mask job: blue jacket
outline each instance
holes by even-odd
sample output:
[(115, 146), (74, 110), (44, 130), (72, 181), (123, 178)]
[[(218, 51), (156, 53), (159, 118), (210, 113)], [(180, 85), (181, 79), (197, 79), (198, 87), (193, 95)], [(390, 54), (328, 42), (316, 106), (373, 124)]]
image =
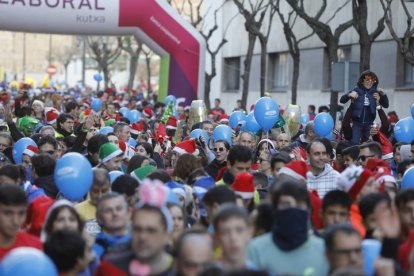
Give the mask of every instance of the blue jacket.
[[(343, 95), (340, 99), (340, 103), (344, 104), (350, 100), (349, 94), (353, 91), (358, 92), (358, 98), (352, 103), (350, 107), (352, 111), (352, 115), (351, 116), (354, 122), (367, 123), (372, 123), (375, 119), (377, 110), (376, 109), (376, 101), (372, 94), (377, 92), (378, 81), (375, 82), (373, 86), (369, 89), (365, 88), (362, 83), (365, 75), (372, 75), (378, 80), (375, 74), (369, 71), (364, 71), (361, 75), (356, 87), (351, 91)], [(387, 95), (379, 93), (380, 95), (380, 99), (379, 104), (385, 108), (389, 108), (389, 101)], [(369, 101), (369, 108), (364, 108), (365, 94)]]
[(93, 245), (93, 249), (97, 257), (97, 258), (101, 259), (104, 255), (114, 247), (121, 244), (126, 244), (130, 241), (131, 237), (129, 233), (119, 236), (115, 236), (107, 234), (107, 233), (102, 232), (96, 235), (95, 244)]

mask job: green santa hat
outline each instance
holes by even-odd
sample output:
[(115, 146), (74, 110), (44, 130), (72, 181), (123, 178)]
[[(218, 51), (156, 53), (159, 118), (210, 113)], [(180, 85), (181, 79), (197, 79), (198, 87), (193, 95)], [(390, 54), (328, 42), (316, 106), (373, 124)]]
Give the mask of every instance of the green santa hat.
[(19, 119), (18, 120), (18, 126), (19, 130), (23, 132), (25, 135), (29, 134), (30, 131), (33, 131), (39, 122), (38, 120), (34, 118), (29, 116), (26, 116)]
[(145, 179), (149, 174), (157, 169), (155, 166), (150, 165), (146, 165), (141, 167), (137, 169), (136, 169), (130, 173), (131, 175), (139, 181), (141, 181)]
[(102, 145), (99, 150), (99, 158), (101, 163), (104, 163), (110, 160), (123, 154), (122, 150), (117, 146), (113, 143), (109, 142)]

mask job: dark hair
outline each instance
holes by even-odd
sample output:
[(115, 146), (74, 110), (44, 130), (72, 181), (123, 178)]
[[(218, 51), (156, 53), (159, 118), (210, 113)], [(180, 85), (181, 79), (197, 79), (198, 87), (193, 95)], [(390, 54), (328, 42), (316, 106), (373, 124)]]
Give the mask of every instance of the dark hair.
[(38, 145), (39, 148), (46, 144), (48, 144), (52, 145), (55, 150), (59, 149), (58, 148), (58, 141), (53, 137), (49, 135), (46, 135), (39, 140)]
[(150, 173), (147, 177), (148, 178), (151, 180), (159, 180), (164, 183), (166, 183), (172, 180), (169, 174), (163, 169), (158, 169)]
[(64, 123), (69, 119), (74, 120), (73, 116), (69, 115), (71, 114), (61, 113), (57, 118), (56, 120), (57, 124), (57, 128), (60, 128), (60, 124), (63, 123)]
[(288, 152), (282, 151), (281, 151), (272, 157), (270, 164), (271, 164), (272, 171), (273, 169), (274, 171), (275, 165), (278, 162), (282, 162), (286, 164), (290, 162), (291, 161), (291, 157), (290, 157)]
[(395, 204), (398, 209), (400, 209), (409, 202), (412, 201), (414, 201), (414, 189), (401, 189), (397, 194), (395, 198)]
[(352, 203), (352, 199), (350, 197), (346, 192), (338, 190), (332, 190), (327, 193), (324, 197), (322, 201), (322, 210), (326, 211), (327, 208), (333, 205), (339, 205), (349, 211), (351, 207)]
[(234, 145), (230, 150), (227, 157), (227, 161), (231, 164), (229, 165), (233, 165), (237, 162), (245, 162), (252, 161), (253, 157), (252, 158), (252, 154), (249, 148), (245, 146), (239, 145)]
[(90, 138), (88, 142), (87, 149), (88, 153), (93, 154), (94, 154), (98, 153), (101, 146), (106, 143), (109, 142), (108, 137), (102, 134), (96, 134)]
[(136, 190), (139, 186), (139, 184), (137, 180), (133, 177), (129, 175), (122, 175), (118, 177), (117, 177), (113, 183), (112, 184), (111, 190), (120, 194), (126, 194), (127, 196), (131, 196), (135, 194)]
[(408, 166), (412, 164), (414, 164), (414, 159), (408, 158), (410, 159), (407, 159), (398, 163), (397, 168), (397, 173), (403, 175), (404, 175), (405, 171), (406, 171)]
[(256, 234), (261, 234), (266, 233), (271, 231), (273, 223), (273, 211), (272, 206), (270, 202), (261, 202), (260, 204), (256, 206), (257, 213), (257, 217), (254, 223)]
[(86, 243), (81, 234), (77, 232), (73, 231), (63, 230), (59, 230), (49, 236), (43, 246), (45, 254), (49, 256), (55, 265), (59, 273), (67, 272), (71, 270), (77, 265), (78, 259), (84, 257), (86, 247)]
[(78, 229), (77, 229), (79, 233), (82, 233), (84, 226), (84, 222), (74, 207), (67, 205), (64, 205), (57, 207), (52, 210), (51, 211), (46, 221), (45, 220), (44, 228), (45, 232), (47, 235), (51, 235), (53, 231), (53, 225), (55, 221), (60, 213), (62, 211), (65, 209), (69, 210), (70, 213), (76, 218), (78, 225)]
[(308, 108), (313, 112), (315, 112), (316, 108), (315, 105), (308, 105)]
[(71, 101), (69, 102), (65, 105), (65, 109), (66, 113), (70, 113), (73, 109), (74, 110), (79, 107), (78, 105), (75, 101)]
[(358, 159), (360, 150), (358, 145), (353, 145), (355, 146), (346, 147), (348, 148), (343, 149), (342, 154), (343, 156), (347, 155), (354, 160), (354, 161)]
[(214, 214), (213, 223), (214, 229), (217, 231), (220, 222), (225, 221), (231, 218), (238, 218), (243, 220), (246, 224), (247, 226), (249, 223), (249, 219), (247, 211), (243, 208), (237, 206), (236, 204), (232, 203), (226, 203), (221, 205), (215, 215)]
[(38, 154), (40, 155), (36, 155), (31, 158), (33, 168), (37, 175), (40, 177), (52, 175), (54, 174), (55, 164), (56, 166), (56, 160), (53, 158), (48, 154)]
[(390, 205), (391, 204), (391, 200), (387, 193), (372, 193), (362, 197), (358, 205), (360, 213), (363, 219), (366, 220), (368, 216), (374, 212), (376, 206), (380, 203), (384, 201), (388, 204)]
[(329, 139), (325, 138), (316, 138), (319, 140), (324, 144), (326, 149), (327, 155), (328, 155), (330, 159), (334, 159), (335, 157), (334, 150), (332, 145)]
[(344, 149), (348, 148), (352, 146), (351, 142), (344, 140), (343, 140), (339, 142), (338, 143), (336, 147), (336, 152), (337, 156), (338, 154), (342, 155), (344, 150)]
[(0, 204), (6, 205), (9, 206), (26, 206), (28, 202), (27, 201), (26, 195), (24, 191), (19, 187), (14, 185), (1, 185), (0, 188)]
[[(161, 219), (162, 224), (164, 229), (167, 230), (167, 222), (166, 218), (160, 209), (160, 208), (151, 205), (145, 204), (143, 206), (134, 209), (132, 217), (134, 218), (136, 214), (142, 211), (145, 211), (154, 212), (158, 213)], [(155, 219), (154, 217), (153, 219)]]
[(219, 98), (215, 98), (215, 101), (219, 101), (217, 102), (221, 103), (221, 100)]
[(176, 165), (173, 172), (173, 175), (178, 177), (182, 179), (182, 180), (186, 182), (190, 174), (195, 170), (202, 167), (201, 160), (197, 157), (191, 154), (189, 154), (185, 153), (185, 154), (180, 155), (177, 159)]
[(203, 128), (205, 124), (213, 124), (211, 121), (207, 120), (204, 121), (200, 123), (200, 128), (202, 129)]
[(359, 146), (360, 150), (365, 148), (369, 148), (371, 154), (372, 154), (376, 155), (374, 156), (380, 159), (382, 158), (382, 154), (381, 145), (377, 142), (375, 142), (371, 141), (373, 142), (368, 142), (364, 143)]
[(141, 146), (145, 149), (146, 153), (150, 155), (150, 159), (151, 157), (152, 159), (154, 152), (153, 148), (151, 144), (146, 142), (142, 142), (144, 143), (140, 143), (135, 147), (138, 148), (136, 147)]
[(318, 112), (318, 113), (325, 112), (329, 112), (330, 110), (328, 106), (324, 105), (320, 106), (319, 105)]
[[(38, 145), (40, 140), (43, 136), (39, 133), (34, 133), (29, 137)], [(40, 131), (40, 129), (37, 130)]]
[(199, 168), (191, 172), (191, 173), (188, 177), (186, 185), (193, 186), (194, 184), (197, 180), (197, 178), (204, 176), (209, 176), (207, 172), (206, 172), (204, 168)]
[(352, 235), (357, 235), (359, 238), (359, 235), (358, 231), (350, 224), (344, 223), (346, 224), (337, 224), (333, 225), (327, 229), (326, 229), (324, 233), (325, 247), (328, 252), (332, 252), (335, 248), (334, 249), (334, 244), (335, 238), (338, 233), (343, 233), (349, 236)]
[(219, 142), (224, 144), (225, 147), (228, 151), (230, 148), (230, 144), (225, 140), (220, 140), (222, 139), (214, 141), (214, 145), (215, 143), (219, 143)]
[(147, 157), (139, 155), (134, 155), (130, 160), (128, 164), (127, 170), (126, 173), (129, 174), (136, 169), (140, 168), (142, 164), (145, 160), (150, 160)]
[(220, 186), (215, 186), (208, 190), (204, 196), (202, 200), (203, 203), (208, 206), (213, 206), (214, 203), (218, 203), (220, 205), (226, 203), (235, 203), (236, 201), (236, 195), (233, 190), (231, 190), (227, 187), (224, 185), (218, 185)]
[(278, 205), (280, 198), (285, 195), (291, 196), (297, 201), (303, 202), (306, 203), (307, 207), (311, 210), (311, 205), (309, 195), (305, 185), (301, 182), (297, 180), (293, 179), (285, 179), (278, 182), (272, 193), (272, 204), (274, 209), (276, 209)]
[(269, 184), (269, 180), (266, 174), (262, 172), (255, 172), (253, 173), (254, 179), (253, 177), (253, 182), (256, 188), (259, 184), (262, 188), (267, 188)]
[[(25, 169), (22, 165), (8, 164), (1, 167), (0, 168), (0, 176), (3, 175), (8, 177), (16, 181), (18, 180), (23, 181), (26, 179), (26, 173)], [(12, 184), (10, 183), (0, 183), (0, 185), (7, 184)]]

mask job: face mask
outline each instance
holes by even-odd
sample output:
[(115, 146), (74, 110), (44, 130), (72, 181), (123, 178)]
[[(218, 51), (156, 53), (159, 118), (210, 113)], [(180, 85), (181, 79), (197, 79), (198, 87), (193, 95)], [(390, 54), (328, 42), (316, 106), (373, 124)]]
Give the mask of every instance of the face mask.
[(305, 243), (308, 237), (308, 223), (309, 215), (308, 211), (296, 208), (287, 208), (289, 209), (277, 210), (275, 214), (275, 222), (272, 229), (272, 237), (274, 242), (281, 250), (286, 251), (290, 251), (295, 249)]

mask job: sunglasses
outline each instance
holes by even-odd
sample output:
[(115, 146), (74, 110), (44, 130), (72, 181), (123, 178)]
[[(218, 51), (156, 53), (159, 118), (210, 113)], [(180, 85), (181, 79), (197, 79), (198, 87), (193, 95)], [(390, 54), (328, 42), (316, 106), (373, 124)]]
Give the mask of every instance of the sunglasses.
[(361, 162), (365, 162), (368, 158), (370, 158), (374, 157), (374, 155), (370, 155), (364, 156), (366, 155), (360, 155), (358, 158), (358, 160), (363, 161)]
[(374, 77), (366, 76), (364, 79), (365, 81), (376, 82), (376, 78)]
[(226, 149), (222, 147), (218, 148), (214, 148), (213, 150), (216, 152), (222, 152)]

